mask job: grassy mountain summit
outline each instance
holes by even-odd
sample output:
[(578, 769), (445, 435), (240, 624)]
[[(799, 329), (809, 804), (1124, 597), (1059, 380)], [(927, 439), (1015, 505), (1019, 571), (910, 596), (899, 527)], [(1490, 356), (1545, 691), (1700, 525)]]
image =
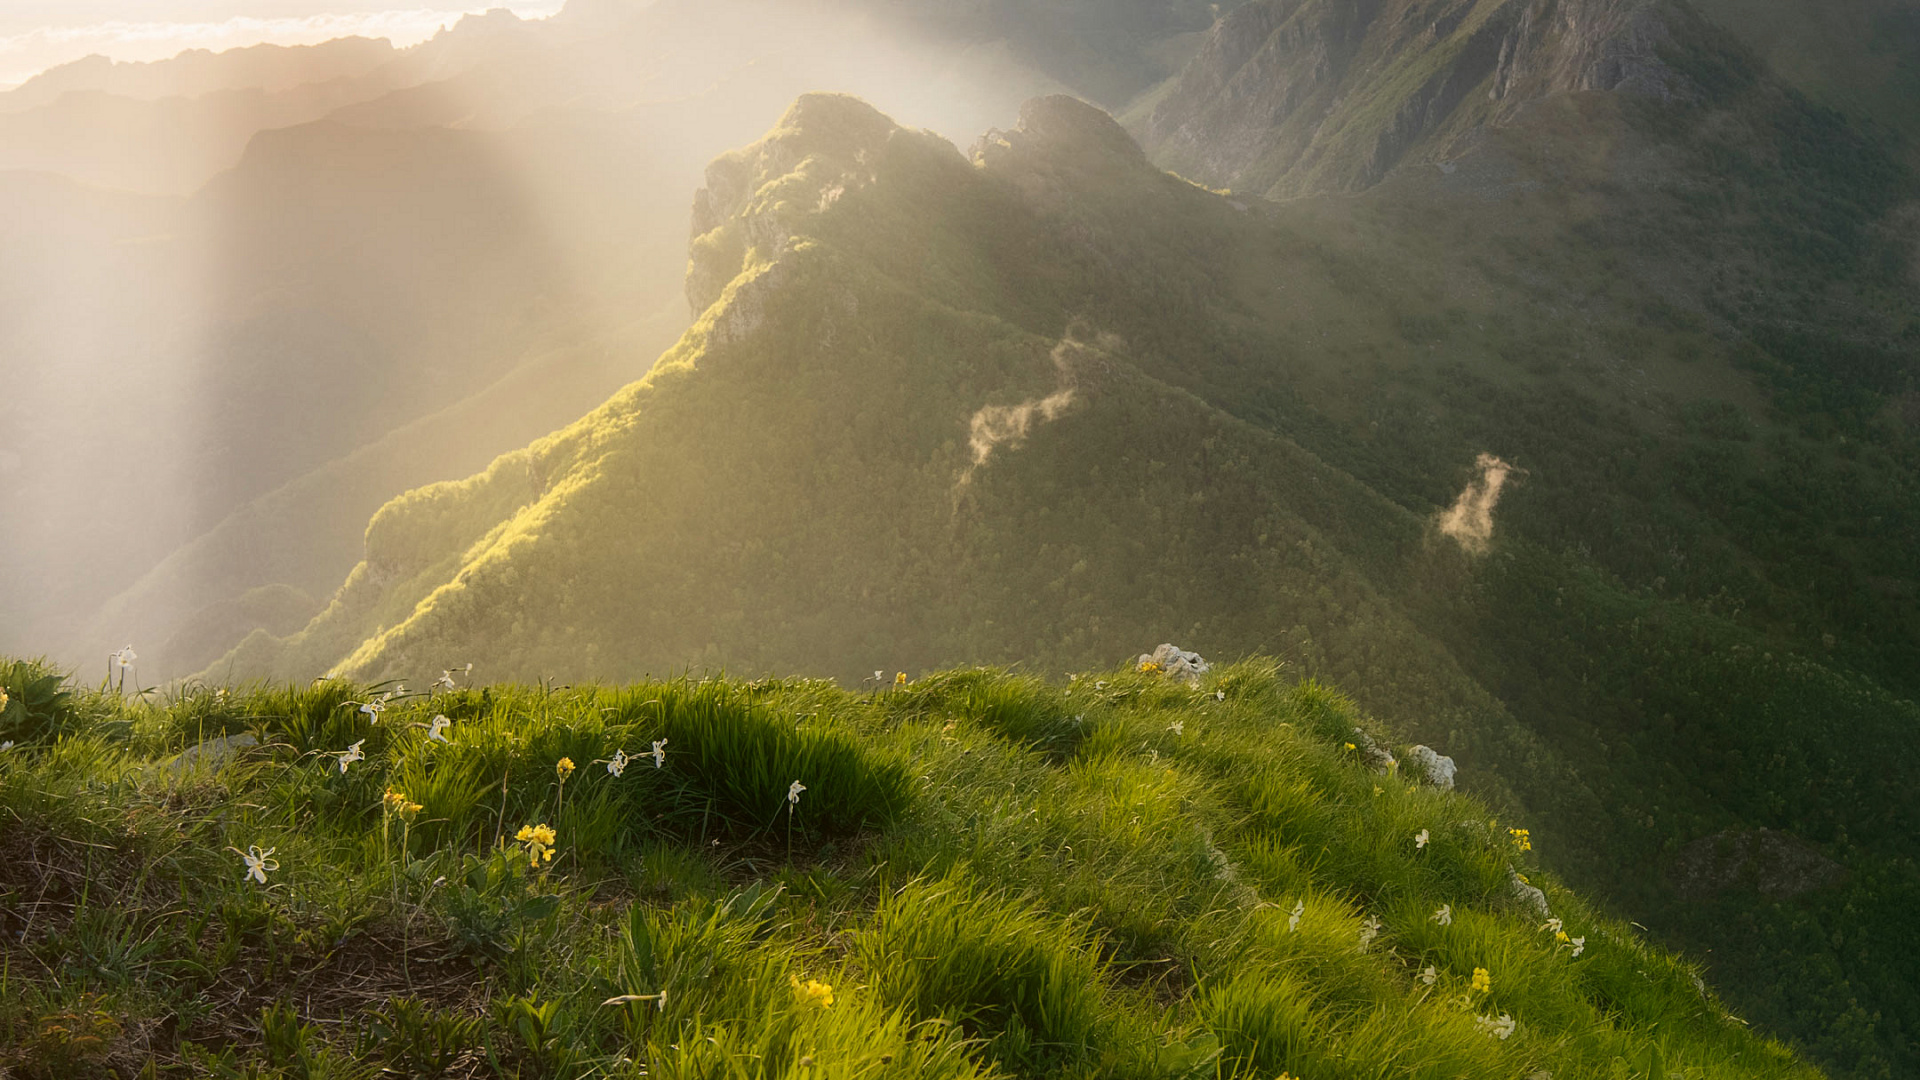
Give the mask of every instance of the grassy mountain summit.
[[(1106, 114), (1064, 97), (1039, 100), (968, 155), (843, 96), (804, 97), (766, 138), (713, 164), (696, 206), (687, 290), (701, 316), (651, 373), (585, 418), (465, 481), (423, 488), (387, 505), (367, 529), (366, 556), (321, 616), (289, 638), (254, 634), (214, 674), (417, 679), (470, 657), (512, 677), (577, 679), (691, 667), (865, 678), (877, 667), (917, 672), (966, 661), (1083, 670), (1168, 637), (1208, 653), (1277, 652), (1344, 686), (1395, 731), (1460, 758), (1476, 791), (1527, 814), (1566, 877), (1712, 960), (1710, 976), (1753, 1019), (1800, 1041), (1841, 1073), (1868, 1076), (1898, 1067), (1920, 1009), (1904, 926), (1914, 900), (1915, 626), (1912, 616), (1915, 448), (1885, 264), (1870, 262), (1888, 195), (1857, 176), (1788, 193), (1746, 156), (1790, 150), (1791, 110), (1735, 145), (1673, 135), (1757, 100), (1657, 114), (1615, 94), (1550, 97), (1447, 169), (1397, 171), (1363, 197), (1267, 204), (1227, 198), (1159, 170)], [(1701, 204), (1699, 161), (1728, 160), (1724, 202)], [(1869, 242), (1837, 265), (1819, 239), (1848, 228)], [(1814, 231), (1783, 241), (1769, 223), (1791, 210)], [(1839, 297), (1856, 317), (1842, 332), (1829, 317)], [(1871, 765), (1839, 745), (1879, 746)], [(1844, 126), (1815, 145), (1848, 149)]]
[(0, 1001), (0, 1067), (17, 1076), (532, 1077), (1113, 1077), (1117, 1078), (1590, 1077), (1812, 1080), (1821, 1074), (1732, 1017), (1689, 965), (1584, 901), (1538, 867), (1530, 831), (1431, 781), (1364, 731), (1350, 700), (1267, 661), (1245, 661), (1184, 680), (1133, 664), (1055, 685), (990, 669), (950, 671), (848, 691), (818, 680), (675, 681), (565, 688), (476, 684), (459, 674), (415, 692), (328, 680), (300, 689), (200, 689), (164, 703), (60, 688), (60, 674), (9, 662), (4, 720), (21, 740), (0, 751), (0, 952), (9, 980)]

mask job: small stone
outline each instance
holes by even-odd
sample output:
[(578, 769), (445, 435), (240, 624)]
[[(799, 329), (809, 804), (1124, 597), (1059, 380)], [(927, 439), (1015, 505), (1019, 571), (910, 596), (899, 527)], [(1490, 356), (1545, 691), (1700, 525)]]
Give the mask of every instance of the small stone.
[(1162, 643), (1151, 654), (1142, 654), (1138, 659), (1137, 664), (1143, 667), (1149, 664), (1157, 665), (1168, 678), (1177, 679), (1192, 685), (1198, 684), (1202, 675), (1210, 670), (1210, 665), (1197, 653), (1182, 650), (1171, 644)]
[(1428, 783), (1444, 789), (1452, 789), (1455, 784), (1456, 766), (1454, 760), (1424, 745), (1415, 745), (1408, 750), (1406, 760), (1408, 767)]

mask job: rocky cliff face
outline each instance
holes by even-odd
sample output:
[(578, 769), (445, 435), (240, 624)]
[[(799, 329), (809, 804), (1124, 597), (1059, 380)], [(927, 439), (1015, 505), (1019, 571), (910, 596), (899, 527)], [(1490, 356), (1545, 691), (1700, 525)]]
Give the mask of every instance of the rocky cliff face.
[(1664, 58), (1674, 47), (1676, 20), (1698, 23), (1662, 0), (1260, 0), (1237, 9), (1216, 24), (1207, 42), (1138, 132), (1158, 161), (1208, 184), (1273, 195), (1356, 190), (1372, 186), (1422, 145), (1445, 146), (1546, 96), (1579, 91), (1620, 92), (1667, 100), (1696, 98), (1699, 90)]

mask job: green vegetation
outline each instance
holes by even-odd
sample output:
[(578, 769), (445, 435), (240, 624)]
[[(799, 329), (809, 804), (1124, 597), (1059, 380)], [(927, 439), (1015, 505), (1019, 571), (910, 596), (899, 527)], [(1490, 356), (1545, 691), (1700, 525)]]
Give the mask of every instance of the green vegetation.
[[(1900, 173), (1820, 174), (1817, 160), (1879, 160), (1833, 117), (1757, 91), (1739, 107), (1778, 123), (1717, 141), (1709, 111), (1660, 116), (1601, 95), (1546, 101), (1453, 173), (1401, 174), (1362, 198), (1245, 206), (1154, 169), (1106, 116), (1051, 98), (969, 160), (845, 97), (804, 98), (766, 139), (714, 164), (689, 281), (709, 308), (650, 374), (580, 421), (464, 480), (410, 492), (373, 518), (363, 563), (304, 631), (251, 637), (207, 677), (409, 679), (473, 659), (491, 678), (588, 680), (687, 670), (826, 675), (853, 687), (878, 667), (915, 674), (960, 663), (1019, 664), (1045, 675), (1097, 666), (1169, 638), (1208, 654), (1275, 653), (1349, 692), (1400, 733), (1458, 758), (1476, 795), (1531, 820), (1552, 867), (1573, 885), (1711, 964), (1710, 977), (1762, 1029), (1795, 1040), (1838, 1074), (1878, 1079), (1906, 1069), (1920, 1024), (1920, 959), (1903, 945), (1916, 891), (1911, 791), (1920, 786), (1920, 626), (1919, 453), (1896, 289), (1870, 239)], [(1515, 466), (1484, 556), (1462, 549), (1436, 527), (1487, 452)], [(1668, 145), (1746, 165), (1716, 183), (1727, 205), (1702, 208), (1684, 170), (1625, 185), (1618, 158)], [(1013, 702), (987, 724), (1051, 761), (1082, 753), (1092, 736)], [(1810, 870), (1788, 874), (1714, 854), (1756, 846)], [(1755, 163), (1773, 157), (1806, 183), (1792, 192)], [(1783, 216), (1807, 230), (1777, 243)]]
[[(672, 681), (617, 686), (483, 686), (451, 674), (427, 692), (326, 680), (302, 687), (189, 688), (168, 699), (79, 690), (37, 664), (10, 665), (9, 685), (34, 684), (33, 727), (0, 761), (0, 1067), (27, 1078), (84, 1075), (251, 1077), (1302, 1077), (1806, 1078), (1820, 1074), (1734, 1019), (1700, 984), (1698, 969), (1589, 905), (1537, 865), (1526, 831), (1367, 752), (1388, 736), (1337, 692), (1264, 660), (1218, 667), (1194, 686), (1132, 667), (1051, 683), (1002, 671), (950, 671), (850, 692), (816, 680)], [(1544, 889), (1553, 921), (1514, 888), (1516, 871)]]

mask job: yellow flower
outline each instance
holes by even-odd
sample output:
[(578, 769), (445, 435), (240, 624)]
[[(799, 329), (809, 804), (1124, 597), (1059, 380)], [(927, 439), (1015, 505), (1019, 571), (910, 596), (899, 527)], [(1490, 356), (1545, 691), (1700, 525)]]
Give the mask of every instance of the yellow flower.
[(556, 839), (556, 832), (544, 823), (539, 825), (523, 826), (516, 835), (515, 840), (525, 844), (531, 867), (538, 867), (542, 861), (551, 862), (554, 856), (553, 846)]
[(1352, 742), (1346, 742), (1344, 745), (1345, 749), (1349, 751), (1353, 751), (1357, 749), (1356, 744)]
[(402, 793), (389, 789), (383, 797), (383, 803), (386, 811), (410, 822), (419, 811), (423, 808), (422, 804), (412, 802)]
[(1556, 931), (1556, 941), (1560, 944), (1570, 944), (1571, 940), (1569, 936), (1564, 930)]
[(895, 680), (895, 686), (905, 686), (908, 682), (907, 675), (903, 672), (897, 672)]
[(1532, 849), (1529, 830), (1521, 828), (1509, 828), (1508, 831), (1517, 849), (1522, 852), (1526, 852)]
[(1155, 661), (1148, 660), (1140, 663), (1138, 670), (1143, 673), (1158, 674), (1164, 673), (1164, 667)]
[(1476, 993), (1490, 993), (1491, 987), (1490, 973), (1488, 969), (1476, 967), (1473, 972), (1471, 983), (1471, 990)]
[(803, 1006), (817, 1006), (823, 1008), (830, 1007), (834, 1001), (833, 990), (829, 984), (810, 979), (803, 983), (796, 976), (790, 975), (790, 981), (796, 997)]
[(564, 783), (576, 768), (570, 757), (563, 756), (556, 764), (555, 770), (560, 782)]

